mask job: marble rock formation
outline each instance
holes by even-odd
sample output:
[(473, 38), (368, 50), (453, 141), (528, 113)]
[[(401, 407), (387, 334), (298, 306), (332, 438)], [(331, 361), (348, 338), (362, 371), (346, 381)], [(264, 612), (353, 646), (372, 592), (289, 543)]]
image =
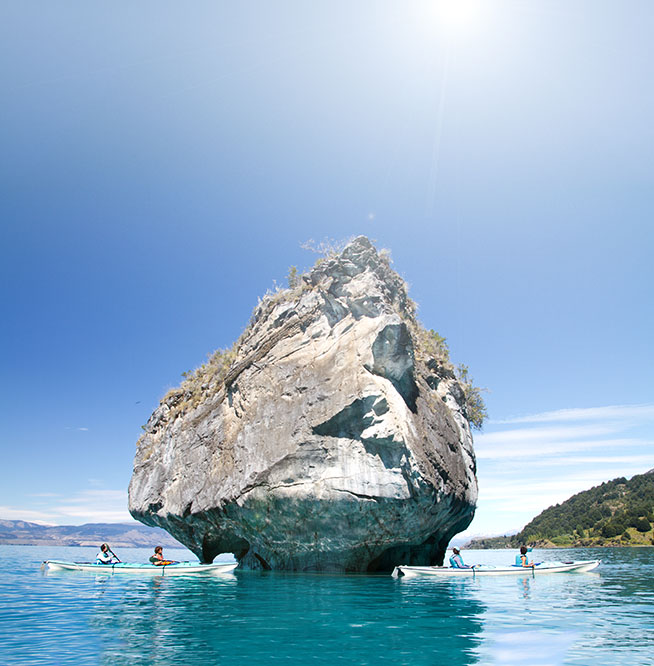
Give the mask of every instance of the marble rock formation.
[(396, 564), (440, 564), (451, 537), (466, 528), (473, 517), (477, 494), (475, 462), (464, 391), (448, 361), (425, 354), (420, 339), (426, 333), (417, 322), (404, 282), (365, 237), (358, 237), (340, 253), (323, 260), (287, 290), (267, 295), (255, 310), (251, 321), (232, 353), (219, 355), (165, 397), (152, 415), (138, 444), (129, 491), (129, 512), (143, 523), (163, 528), (207, 563), (220, 553), (233, 552), (243, 567), (301, 571), (388, 571)]

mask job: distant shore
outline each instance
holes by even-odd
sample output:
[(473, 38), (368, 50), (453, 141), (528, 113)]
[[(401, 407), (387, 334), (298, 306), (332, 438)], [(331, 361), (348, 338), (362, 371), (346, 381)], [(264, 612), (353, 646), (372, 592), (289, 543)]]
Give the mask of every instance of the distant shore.
[(130, 523), (94, 523), (75, 526), (70, 525), (50, 526), (24, 521), (0, 520), (0, 545), (35, 546), (62, 546), (97, 547), (104, 542), (110, 542), (113, 547), (153, 547), (153, 545), (161, 545), (165, 547), (184, 547), (161, 528), (150, 527), (136, 522)]
[(498, 537), (478, 538), (470, 541), (463, 546), (463, 548), (476, 550), (491, 549), (517, 549), (522, 545), (526, 545), (533, 548), (552, 549), (577, 548), (594, 548), (637, 547), (654, 548), (654, 543), (635, 540), (631, 541), (626, 541), (623, 539), (582, 539), (574, 540), (564, 543), (558, 543), (548, 540), (529, 541), (525, 543), (516, 539), (515, 536), (502, 536)]

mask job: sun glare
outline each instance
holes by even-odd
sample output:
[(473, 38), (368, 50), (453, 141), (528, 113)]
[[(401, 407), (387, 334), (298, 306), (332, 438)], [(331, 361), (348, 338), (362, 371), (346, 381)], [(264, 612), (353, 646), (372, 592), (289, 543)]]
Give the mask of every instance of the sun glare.
[(481, 13), (481, 2), (478, 0), (440, 0), (436, 2), (436, 13), (440, 22), (450, 31), (460, 33), (464, 33), (474, 28), (476, 23), (479, 21)]

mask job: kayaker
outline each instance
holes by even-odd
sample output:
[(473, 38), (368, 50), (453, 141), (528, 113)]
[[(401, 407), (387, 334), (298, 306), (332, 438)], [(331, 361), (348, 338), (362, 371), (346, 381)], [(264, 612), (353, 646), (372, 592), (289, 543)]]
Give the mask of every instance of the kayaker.
[(161, 546), (157, 546), (154, 550), (154, 555), (149, 558), (150, 562), (155, 565), (160, 565), (164, 564), (165, 560), (164, 561), (162, 550), (163, 550)]
[(472, 568), (471, 566), (465, 565), (460, 554), (459, 548), (452, 548), (453, 554), (449, 560), (451, 568)]
[(516, 566), (521, 566), (527, 568), (532, 568), (535, 566), (533, 562), (529, 563), (527, 553), (532, 551), (532, 547), (520, 546), (520, 554), (516, 556)]
[(110, 564), (114, 563), (115, 556), (106, 543), (100, 545), (100, 550), (96, 557), (96, 563), (101, 564)]
[(162, 546), (157, 546), (154, 550), (154, 555), (149, 558), (150, 563), (156, 566), (175, 564), (177, 562), (170, 560), (164, 559), (163, 554), (163, 550)]

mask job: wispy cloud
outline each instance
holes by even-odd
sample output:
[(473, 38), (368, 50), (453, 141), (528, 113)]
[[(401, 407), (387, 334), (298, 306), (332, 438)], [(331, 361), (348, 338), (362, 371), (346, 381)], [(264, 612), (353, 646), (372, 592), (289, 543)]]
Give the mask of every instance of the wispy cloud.
[(78, 524), (96, 522), (129, 522), (133, 520), (127, 509), (127, 490), (120, 490), (91, 488), (75, 492), (68, 496), (59, 495), (51, 497), (40, 495), (40, 506), (25, 508), (9, 506), (0, 506), (0, 518), (11, 520), (25, 520), (33, 522), (41, 522), (49, 524)]
[(116, 490), (92, 488), (78, 492), (67, 498), (60, 498), (56, 505), (52, 507), (52, 511), (73, 524), (81, 522), (124, 522), (132, 519), (127, 510), (127, 494), (125, 490)]
[[(540, 459), (532, 457), (529, 461), (528, 465), (530, 469), (541, 468), (555, 468), (575, 466), (605, 465), (616, 466), (634, 466), (638, 469), (634, 473), (649, 467), (654, 467), (654, 458), (651, 454), (635, 455), (623, 455), (618, 451), (611, 455), (575, 455), (556, 458), (548, 457)], [(503, 473), (512, 473), (516, 470), (523, 470), (525, 465), (524, 457), (516, 459), (503, 459), (501, 466)], [(653, 447), (654, 443), (648, 443)]]
[(562, 502), (577, 493), (619, 476), (630, 477), (654, 468), (654, 438), (652, 432), (654, 404), (636, 405), (614, 405), (592, 408), (570, 408), (500, 420), (488, 425), (488, 431), (475, 437), (475, 448), (478, 464), (479, 498), (477, 515), (470, 530), (479, 533), (500, 533), (514, 526), (520, 527), (551, 505)]
[(537, 497), (541, 499), (546, 495), (554, 497), (561, 497), (565, 499), (575, 492), (581, 486), (591, 485), (597, 482), (598, 475), (594, 470), (576, 474), (573, 478), (569, 477), (553, 479), (533, 480), (509, 482), (498, 485), (480, 489), (480, 499), (495, 500), (501, 499), (515, 502), (517, 498), (521, 503), (530, 497)]
[(70, 506), (104, 504), (127, 503), (127, 493), (123, 490), (118, 490), (98, 489), (94, 488), (84, 490), (72, 495), (64, 500), (61, 498), (59, 506)]
[(629, 447), (647, 448), (654, 449), (654, 444), (653, 440), (622, 438), (612, 439), (556, 441), (539, 440), (537, 444), (518, 446), (513, 446), (510, 440), (504, 440), (503, 445), (487, 446), (483, 444), (476, 446), (476, 455), (478, 459), (490, 459), (494, 460), (526, 458), (539, 460), (546, 456), (561, 455), (576, 452), (608, 449), (619, 452)]
[(575, 421), (604, 420), (635, 420), (639, 422), (643, 420), (654, 420), (654, 405), (650, 404), (640, 405), (616, 405), (591, 408), (575, 408), (558, 410), (494, 421), (492, 423), (501, 424), (537, 423)]
[(46, 511), (38, 511), (29, 509), (0, 505), (0, 518), (6, 520), (19, 520), (48, 525), (54, 525), (51, 514)]
[(123, 522), (131, 522), (133, 519), (129, 513), (124, 509), (119, 508), (114, 510), (106, 508), (93, 508), (95, 509), (68, 507), (62, 507), (60, 513), (63, 518), (61, 524), (76, 524), (102, 522), (110, 523)]
[(494, 443), (503, 443), (512, 444), (579, 439), (602, 436), (619, 432), (624, 429), (614, 424), (599, 424), (597, 425), (576, 425), (553, 427), (535, 427), (503, 430), (490, 433), (483, 433), (475, 437), (475, 445)]

